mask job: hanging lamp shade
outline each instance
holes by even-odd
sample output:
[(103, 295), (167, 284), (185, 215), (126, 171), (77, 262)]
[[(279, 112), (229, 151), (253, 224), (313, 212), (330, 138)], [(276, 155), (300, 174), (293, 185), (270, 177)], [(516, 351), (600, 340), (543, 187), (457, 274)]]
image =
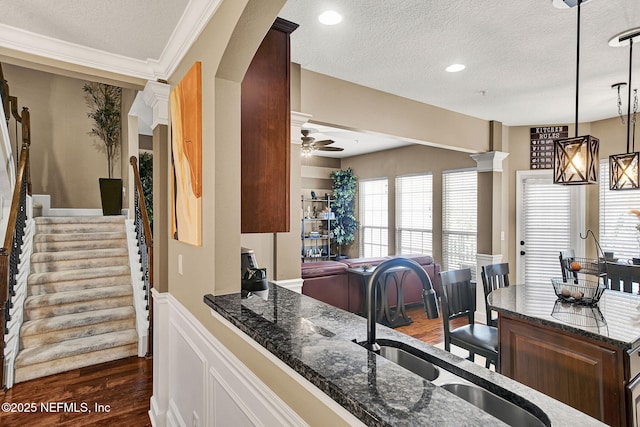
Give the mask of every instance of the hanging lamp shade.
[[(640, 153), (635, 151), (635, 138), (632, 138), (632, 133), (635, 137), (635, 108), (633, 120), (631, 119), (631, 99), (632, 67), (634, 38), (640, 36), (640, 28), (634, 28), (616, 36), (609, 41), (610, 46), (622, 46), (629, 45), (629, 66), (627, 110), (627, 117), (626, 121), (627, 127), (627, 152), (623, 154), (617, 154), (609, 156), (610, 178), (610, 190), (625, 190), (640, 189)], [(633, 140), (633, 150), (630, 149), (632, 140)], [(631, 129), (631, 123), (633, 121), (633, 132)]]
[(554, 141), (554, 183), (570, 185), (575, 184), (590, 184), (597, 183), (598, 174), (599, 148), (599, 139), (590, 135), (578, 136), (578, 137), (559, 139)]
[(636, 189), (640, 188), (640, 153), (636, 152), (612, 155), (609, 157), (610, 177), (610, 190), (623, 190)]
[(570, 7), (577, 6), (577, 31), (576, 76), (575, 119), (575, 137), (554, 140), (553, 160), (554, 164), (554, 184), (575, 185), (598, 183), (599, 139), (590, 135), (578, 136), (579, 87), (580, 30), (580, 6), (586, 0), (575, 0), (571, 1), (565, 0), (566, 5)]

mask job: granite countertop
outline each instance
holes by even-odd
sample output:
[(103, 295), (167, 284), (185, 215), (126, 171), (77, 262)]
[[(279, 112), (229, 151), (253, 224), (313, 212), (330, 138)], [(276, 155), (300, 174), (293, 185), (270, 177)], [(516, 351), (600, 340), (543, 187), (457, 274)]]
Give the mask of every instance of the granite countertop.
[[(503, 422), (434, 384), (355, 343), (366, 341), (366, 319), (270, 283), (267, 299), (254, 295), (243, 299), (239, 293), (219, 296), (205, 295), (204, 302), (214, 311), (218, 313), (320, 389), (364, 423), (371, 426), (424, 426), (505, 425)], [(458, 376), (482, 386), (497, 394), (513, 397), (519, 406), (545, 413), (551, 426), (586, 425), (604, 425), (589, 416), (532, 389), (474, 363), (378, 324), (377, 329), (377, 341), (392, 340), (399, 345), (419, 350)]]
[(640, 345), (640, 295), (606, 289), (596, 306), (588, 306), (559, 301), (552, 288), (529, 287), (525, 285), (514, 285), (507, 288), (501, 288), (494, 291), (488, 297), (489, 306), (495, 311), (532, 322), (552, 327), (607, 343), (626, 351), (634, 349)]

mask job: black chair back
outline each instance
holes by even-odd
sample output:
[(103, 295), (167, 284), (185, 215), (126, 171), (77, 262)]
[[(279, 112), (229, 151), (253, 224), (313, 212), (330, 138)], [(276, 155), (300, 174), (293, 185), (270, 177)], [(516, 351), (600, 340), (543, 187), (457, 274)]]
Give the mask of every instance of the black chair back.
[(633, 282), (640, 283), (640, 266), (625, 265), (614, 263), (607, 263), (607, 276), (610, 282), (607, 286), (613, 290), (631, 293), (633, 292)]
[(508, 263), (501, 263), (499, 264), (494, 264), (483, 266), (481, 272), (481, 276), (483, 283), (485, 302), (485, 311), (487, 318), (487, 325), (497, 326), (497, 319), (493, 318), (492, 313), (489, 307), (487, 300), (488, 295), (493, 291), (499, 288), (509, 287), (509, 267)]
[[(442, 289), (441, 298), (445, 344), (445, 350), (450, 352), (450, 346), (454, 345), (469, 351), (469, 360), (474, 361), (474, 355), (478, 354), (486, 358), (486, 368), (492, 362), (499, 373), (497, 328), (490, 326), (474, 323), (474, 314), (476, 307), (476, 284), (471, 279), (471, 272), (469, 268), (465, 269), (440, 272)], [(451, 329), (450, 320), (466, 316), (468, 324)]]

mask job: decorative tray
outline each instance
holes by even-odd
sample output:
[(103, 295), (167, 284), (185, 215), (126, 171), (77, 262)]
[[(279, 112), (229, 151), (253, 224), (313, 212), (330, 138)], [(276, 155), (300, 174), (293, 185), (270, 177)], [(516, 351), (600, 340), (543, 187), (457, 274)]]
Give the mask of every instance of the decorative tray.
[(555, 293), (560, 299), (568, 302), (587, 305), (595, 305), (599, 300), (606, 288), (604, 285), (598, 282), (586, 279), (569, 279), (565, 282), (562, 278), (552, 278), (551, 281), (553, 285)]

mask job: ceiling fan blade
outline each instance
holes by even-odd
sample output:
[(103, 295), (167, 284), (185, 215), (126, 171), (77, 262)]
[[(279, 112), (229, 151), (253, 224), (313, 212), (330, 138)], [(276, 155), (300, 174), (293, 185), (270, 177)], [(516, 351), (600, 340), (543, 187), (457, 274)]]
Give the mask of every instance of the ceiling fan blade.
[(315, 141), (316, 146), (317, 145), (324, 146), (329, 145), (334, 143), (334, 141), (332, 140), (322, 140), (320, 141)]
[(345, 149), (338, 147), (333, 147), (321, 146), (316, 148), (319, 151), (332, 151), (336, 152), (338, 151), (342, 151)]

